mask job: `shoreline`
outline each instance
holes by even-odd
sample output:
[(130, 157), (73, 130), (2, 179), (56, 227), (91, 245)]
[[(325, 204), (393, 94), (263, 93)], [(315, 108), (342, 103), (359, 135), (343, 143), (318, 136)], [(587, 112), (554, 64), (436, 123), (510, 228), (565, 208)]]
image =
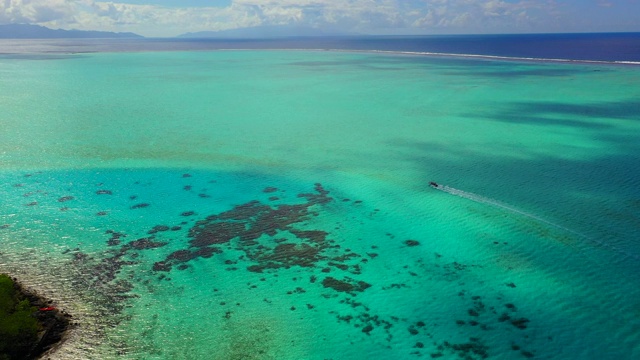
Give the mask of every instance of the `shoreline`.
[(19, 299), (24, 299), (28, 300), (31, 306), (39, 310), (33, 315), (40, 327), (38, 331), (36, 341), (32, 344), (30, 352), (22, 359), (40, 359), (52, 354), (68, 339), (70, 331), (75, 325), (72, 321), (73, 316), (64, 310), (57, 307), (55, 301), (39, 295), (37, 291), (26, 286), (17, 278), (8, 274), (4, 274), (13, 281), (13, 285)]

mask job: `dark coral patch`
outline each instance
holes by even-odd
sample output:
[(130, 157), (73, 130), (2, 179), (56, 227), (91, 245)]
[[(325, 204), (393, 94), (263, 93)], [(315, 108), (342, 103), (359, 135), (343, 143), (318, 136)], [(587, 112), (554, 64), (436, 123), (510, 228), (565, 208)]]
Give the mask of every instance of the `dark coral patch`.
[(152, 269), (154, 270), (152, 271), (159, 271), (168, 272), (171, 270), (172, 266), (171, 264), (166, 261), (162, 261), (160, 262), (155, 262)]
[(521, 318), (517, 319), (513, 319), (511, 320), (511, 324), (519, 329), (526, 329), (527, 327), (527, 323), (531, 320), (524, 318)]
[(153, 241), (153, 237), (148, 237), (150, 238), (142, 238), (128, 243), (123, 246), (123, 248), (131, 248), (137, 250), (141, 250), (157, 248), (162, 247), (168, 244), (167, 242), (159, 242)]
[(108, 190), (97, 190), (96, 193), (98, 195), (112, 195), (113, 193), (112, 191)]
[(182, 216), (191, 216), (195, 214), (195, 212), (193, 211), (187, 211), (180, 214)]
[(198, 249), (193, 252), (196, 257), (209, 258), (213, 256), (213, 254), (217, 254), (222, 252), (221, 250), (215, 247), (202, 247)]
[(212, 218), (209, 220), (249, 220), (259, 215), (260, 213), (271, 210), (270, 206), (261, 204), (259, 201), (255, 200), (247, 203), (235, 206), (233, 209), (220, 213), (217, 217)]
[(266, 269), (289, 268), (293, 266), (306, 267), (312, 267), (323, 258), (319, 255), (321, 248), (316, 246), (312, 246), (305, 243), (301, 244), (281, 243), (276, 246), (271, 252), (266, 252), (255, 257), (259, 264), (250, 266), (248, 269), (253, 272), (261, 272)]
[(216, 244), (220, 244), (228, 242), (233, 238), (241, 234), (245, 229), (245, 225), (241, 223), (236, 222), (206, 223), (199, 222), (189, 230), (189, 237), (194, 238), (189, 242), (191, 246), (198, 247), (206, 246)]
[(64, 202), (74, 200), (74, 197), (72, 196), (65, 196), (60, 198), (59, 197), (58, 202)]
[(288, 262), (292, 260), (296, 265), (304, 267), (313, 266), (316, 258), (319, 252), (318, 248), (310, 246), (306, 244), (296, 245), (298, 244), (285, 243), (287, 244), (280, 244), (275, 247), (271, 256), (266, 256), (271, 258), (271, 260), (281, 262)]
[(130, 209), (136, 209), (145, 208), (151, 205), (147, 203), (139, 203), (141, 204), (137, 204), (130, 207)]
[(475, 357), (484, 358), (482, 359), (488, 358), (488, 347), (477, 338), (472, 337), (469, 342), (465, 343), (451, 343), (447, 341), (437, 348), (447, 349), (452, 352), (456, 354), (461, 358), (466, 359), (473, 359), (475, 355)]
[[(389, 321), (381, 318), (377, 315), (371, 315), (368, 308), (361, 303), (352, 300), (347, 297), (343, 302), (350, 304), (354, 309), (359, 308), (363, 311), (356, 314), (355, 316), (351, 315), (337, 316), (337, 319), (348, 324), (352, 324), (356, 328), (362, 328), (368, 331), (362, 331), (369, 335), (369, 332), (377, 328), (381, 327), (383, 331), (387, 334), (386, 340), (389, 342), (393, 337), (390, 330), (394, 325)], [(392, 317), (391, 320), (396, 321), (399, 319)]]
[(274, 187), (267, 187), (262, 191), (265, 193), (272, 193), (278, 191), (278, 189)]
[(191, 250), (179, 250), (172, 253), (168, 255), (166, 259), (162, 261), (154, 263), (153, 270), (156, 271), (170, 271), (174, 265), (184, 268), (184, 264), (192, 260), (199, 258), (209, 258), (218, 253), (223, 252), (219, 249), (214, 247), (201, 247), (193, 251)]
[(403, 242), (405, 243), (404, 244), (410, 247), (412, 247), (420, 245), (420, 243), (418, 241), (414, 240), (407, 240)]
[(322, 244), (325, 242), (328, 235), (328, 232), (320, 230), (300, 230), (290, 229), (289, 231), (293, 234), (300, 239), (306, 239), (311, 241), (317, 244)]
[(309, 193), (299, 194), (298, 197), (302, 197), (307, 199), (310, 204), (325, 204), (333, 200), (329, 195), (328, 197), (329, 191), (325, 190), (320, 183), (316, 183), (314, 188), (318, 194)]
[(345, 280), (339, 280), (332, 277), (327, 277), (321, 282), (325, 288), (331, 288), (337, 291), (342, 292), (361, 292), (365, 290), (371, 286), (371, 285), (363, 281), (354, 282), (356, 281), (347, 277)]
[(186, 262), (193, 259), (197, 257), (192, 251), (188, 250), (179, 250), (174, 252), (167, 256), (167, 260), (174, 260), (178, 262)]
[(119, 245), (121, 241), (120, 239), (124, 237), (126, 237), (126, 235), (112, 230), (108, 230), (107, 229), (106, 234), (111, 234), (111, 238), (107, 240), (107, 245), (110, 246), (115, 246)]
[[(359, 266), (347, 263), (362, 256), (347, 249), (342, 251), (334, 241), (328, 239), (329, 233), (321, 230), (301, 230), (295, 226), (319, 214), (314, 208), (332, 200), (328, 193), (320, 184), (315, 184), (315, 193), (298, 194), (298, 198), (307, 200), (301, 203), (287, 204), (272, 206), (256, 200), (235, 206), (229, 210), (207, 216), (203, 219), (197, 221), (188, 231), (188, 247), (169, 254), (165, 259), (154, 264), (153, 269), (157, 271), (170, 271), (174, 267), (198, 258), (210, 257), (224, 249), (244, 252), (240, 259), (249, 262), (248, 271), (259, 273), (295, 267), (306, 268), (324, 268), (330, 266), (357, 274), (361, 271)], [(348, 278), (341, 280), (329, 278), (322, 282), (328, 287), (352, 293), (369, 288), (369, 284)], [(191, 212), (183, 212), (182, 216), (195, 215)], [(315, 282), (314, 276), (310, 282)]]
[(149, 234), (154, 234), (158, 232), (162, 232), (170, 230), (170, 227), (166, 225), (157, 225), (147, 232)]
[(328, 265), (332, 266), (344, 271), (348, 270), (349, 266), (349, 265), (338, 263), (333, 262), (329, 262)]

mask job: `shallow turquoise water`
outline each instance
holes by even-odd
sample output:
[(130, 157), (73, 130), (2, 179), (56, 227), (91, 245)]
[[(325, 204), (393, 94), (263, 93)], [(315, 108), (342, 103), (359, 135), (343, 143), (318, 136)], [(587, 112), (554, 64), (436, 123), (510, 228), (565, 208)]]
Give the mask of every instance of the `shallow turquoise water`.
[[(283, 51), (219, 51), (207, 52), (104, 53), (36, 59), (0, 59), (0, 179), (0, 267), (42, 291), (75, 316), (79, 325), (54, 358), (209, 359), (408, 359), (441, 355), (445, 358), (632, 358), (640, 356), (640, 238), (640, 142), (640, 72), (634, 67), (502, 62), (358, 53)], [(439, 191), (428, 186), (429, 180), (448, 186)]]

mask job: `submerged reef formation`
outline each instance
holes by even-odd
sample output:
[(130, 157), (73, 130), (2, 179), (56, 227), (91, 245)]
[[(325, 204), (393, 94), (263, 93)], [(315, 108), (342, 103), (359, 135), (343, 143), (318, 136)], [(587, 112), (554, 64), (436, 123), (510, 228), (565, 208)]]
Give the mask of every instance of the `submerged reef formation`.
[[(327, 238), (328, 233), (321, 230), (304, 230), (294, 227), (319, 213), (312, 208), (316, 205), (323, 205), (333, 200), (321, 184), (315, 184), (316, 193), (301, 193), (297, 197), (307, 201), (296, 204), (267, 205), (255, 200), (236, 206), (232, 209), (218, 214), (214, 214), (196, 222), (188, 233), (188, 248), (175, 251), (168, 255), (165, 260), (154, 263), (153, 271), (169, 271), (175, 266), (184, 270), (189, 261), (200, 258), (208, 258), (227, 249), (245, 252), (245, 259), (251, 263), (246, 270), (257, 273), (292, 267), (312, 268), (322, 263), (322, 267), (336, 267), (340, 269), (347, 269), (353, 265), (344, 263), (351, 258), (361, 256), (347, 251), (340, 252), (340, 246)], [(272, 186), (263, 191), (268, 194), (277, 190)], [(182, 213), (192, 215), (193, 211)]]
[[(263, 182), (236, 202), (219, 203), (220, 192), (209, 188), (218, 181), (180, 173), (182, 180), (168, 177), (169, 190), (175, 184), (175, 198), (186, 201), (162, 202), (153, 196), (153, 183), (147, 179), (137, 180), (129, 193), (102, 181), (89, 191), (75, 192), (70, 187), (47, 198), (44, 191), (29, 193), (37, 202), (29, 207), (30, 211), (59, 207), (64, 202), (69, 215), (79, 212), (77, 204), (89, 197), (99, 198), (100, 207), (92, 207), (103, 248), (71, 244), (63, 251), (77, 276), (70, 279), (78, 293), (87, 294), (104, 328), (114, 328), (132, 319), (127, 308), (136, 306), (136, 300), (170, 287), (181, 287), (180, 278), (211, 268), (222, 281), (236, 278), (246, 280), (242, 285), (243, 296), (256, 293), (266, 310), (294, 312), (301, 319), (321, 319), (346, 328), (350, 338), (416, 357), (433, 358), (483, 359), (505, 351), (519, 358), (535, 357), (535, 319), (529, 320), (530, 310), (514, 303), (509, 293), (517, 286), (507, 278), (496, 285), (500, 290), (474, 288), (477, 273), (486, 265), (463, 262), (458, 258), (436, 252), (428, 235), (396, 234), (397, 228), (376, 226), (384, 213), (365, 202), (341, 197), (317, 182), (309, 192), (295, 192)], [(211, 314), (227, 327), (239, 326), (243, 321), (241, 312), (257, 305), (245, 305), (246, 299), (216, 285), (202, 290), (212, 293)], [(124, 340), (104, 337), (119, 354), (134, 354), (137, 350)], [(445, 317), (430, 311), (429, 301), (445, 301), (451, 304), (451, 314)], [(382, 309), (374, 299), (390, 298), (410, 312)], [(132, 226), (124, 226), (117, 217), (129, 213), (142, 221)], [(244, 347), (233, 350), (246, 357), (254, 356), (255, 348)], [(384, 278), (372, 273), (384, 268), (390, 272)], [(511, 335), (496, 344), (496, 332)], [(0, 224), (0, 231), (10, 231), (14, 224)], [(268, 351), (261, 340), (260, 351)], [(417, 300), (410, 300), (417, 293), (421, 294)]]
[(36, 359), (63, 340), (65, 332), (71, 327), (70, 315), (52, 306), (52, 302), (39, 296), (34, 292), (28, 290), (15, 280), (4, 274), (0, 274), (0, 360), (21, 360)]

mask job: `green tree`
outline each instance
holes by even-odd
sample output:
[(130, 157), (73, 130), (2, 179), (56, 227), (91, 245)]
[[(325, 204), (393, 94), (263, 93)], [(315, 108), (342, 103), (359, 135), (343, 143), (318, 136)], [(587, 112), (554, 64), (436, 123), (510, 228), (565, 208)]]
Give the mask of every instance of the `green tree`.
[(26, 357), (37, 339), (38, 328), (39, 326), (36, 319), (33, 315), (37, 310), (35, 307), (31, 306), (28, 300), (19, 298), (21, 294), (15, 289), (14, 283), (10, 277), (0, 273), (0, 360), (13, 360), (22, 359)]

